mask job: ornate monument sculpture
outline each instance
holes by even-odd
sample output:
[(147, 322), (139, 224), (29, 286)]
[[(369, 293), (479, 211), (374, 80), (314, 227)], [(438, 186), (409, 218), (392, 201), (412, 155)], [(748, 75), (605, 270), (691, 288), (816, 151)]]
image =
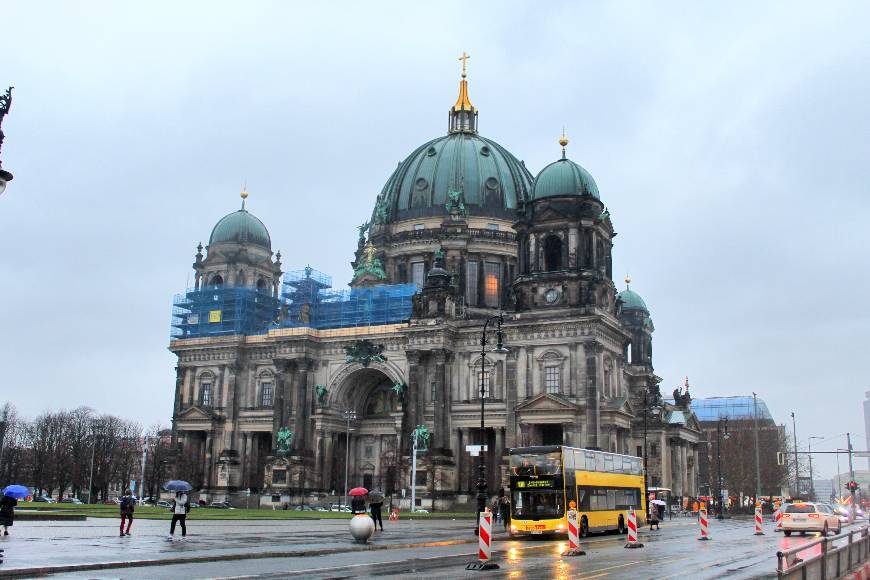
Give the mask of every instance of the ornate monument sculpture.
[(431, 435), (428, 429), (425, 425), (418, 425), (412, 433), (412, 435), (416, 441), (416, 446), (418, 451), (424, 451), (428, 449), (430, 437)]
[(467, 216), (466, 209), (464, 205), (462, 191), (450, 189), (447, 194), (448, 198), (445, 204), (445, 208), (451, 218), (456, 219)]
[(290, 453), (292, 446), (293, 433), (285, 426), (280, 429), (277, 433), (277, 453), (279, 456), (286, 457)]
[(689, 384), (688, 377), (685, 378), (685, 394), (680, 386), (673, 391), (674, 404), (678, 407), (687, 410), (691, 404), (691, 396), (689, 392)]
[(315, 391), (318, 402), (321, 406), (325, 404), (326, 399), (328, 392), (327, 388), (323, 384), (319, 384), (315, 386)]
[(392, 390), (397, 396), (400, 400), (404, 400), (404, 394), (408, 386), (401, 382), (397, 382), (393, 384)]
[(383, 280), (387, 277), (382, 264), (381, 260), (376, 257), (376, 250), (370, 240), (363, 250), (363, 259), (357, 267), (354, 273), (353, 280), (354, 281), (367, 274), (371, 275), (378, 280)]
[(374, 224), (382, 224), (386, 223), (389, 219), (389, 209), (387, 200), (383, 199), (378, 201), (376, 205), (374, 219)]
[(386, 362), (386, 357), (382, 354), (384, 347), (381, 345), (376, 345), (367, 340), (359, 340), (345, 347), (346, 359), (346, 363), (358, 362), (367, 368), (372, 361), (383, 363)]
[(359, 232), (358, 247), (364, 247), (366, 240), (366, 234), (370, 228), (370, 222), (365, 222), (357, 228)]

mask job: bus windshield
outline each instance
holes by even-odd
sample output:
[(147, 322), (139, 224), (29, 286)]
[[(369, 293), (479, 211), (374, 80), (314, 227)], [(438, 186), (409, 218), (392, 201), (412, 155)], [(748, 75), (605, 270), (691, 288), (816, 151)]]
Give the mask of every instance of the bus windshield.
[(513, 516), (517, 518), (559, 517), (563, 517), (563, 506), (564, 500), (562, 490), (549, 490), (523, 491), (513, 490), (512, 497), (512, 508)]
[(516, 476), (529, 477), (550, 476), (561, 475), (562, 471), (561, 466), (561, 451), (546, 453), (534, 453), (510, 455), (510, 461), (511, 473)]

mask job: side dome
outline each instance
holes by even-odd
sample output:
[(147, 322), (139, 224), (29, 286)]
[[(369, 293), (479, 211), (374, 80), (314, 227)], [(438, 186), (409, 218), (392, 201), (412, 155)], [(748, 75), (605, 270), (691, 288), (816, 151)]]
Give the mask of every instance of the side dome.
[(384, 187), (379, 198), (379, 207), (387, 212), (381, 219), (385, 223), (420, 217), (445, 216), (449, 193), (458, 192), (468, 215), (509, 219), (514, 219), (518, 206), (529, 198), (532, 186), (532, 176), (522, 163), (497, 143), (471, 132), (458, 131), (423, 144), (401, 162)]
[(214, 227), (210, 237), (209, 244), (226, 243), (243, 243), (257, 245), (271, 251), (271, 242), (269, 233), (264, 224), (257, 218), (245, 209), (240, 209), (221, 218)]
[(566, 196), (579, 196), (588, 195), (600, 200), (598, 187), (590, 173), (578, 164), (564, 157), (546, 166), (535, 179), (532, 196), (533, 200), (549, 197)]
[(623, 310), (626, 311), (631, 310), (640, 311), (649, 314), (649, 310), (640, 295), (630, 289), (626, 289), (617, 294), (617, 298), (621, 300), (623, 304)]

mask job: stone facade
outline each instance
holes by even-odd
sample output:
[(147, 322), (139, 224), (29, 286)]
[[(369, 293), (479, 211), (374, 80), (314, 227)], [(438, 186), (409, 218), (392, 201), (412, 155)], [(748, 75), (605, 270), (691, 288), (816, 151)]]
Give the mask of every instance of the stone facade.
[[(350, 484), (392, 490), (410, 489), (411, 431), (424, 424), (431, 433), (429, 449), (418, 458), (416, 492), (422, 506), (445, 510), (468, 501), (476, 495), (477, 463), (465, 446), (484, 443), (490, 492), (507, 486), (507, 448), (532, 445), (562, 444), (634, 455), (643, 454), (644, 395), (658, 395), (660, 379), (653, 373), (650, 312), (620, 298), (612, 279), (613, 224), (596, 190), (567, 191), (536, 199), (525, 167), (495, 144), (476, 136), (476, 108), (463, 111), (451, 110), (451, 132), (441, 145), (425, 145), (413, 154), (415, 171), (450, 147), (463, 154), (481, 157), (470, 176), (469, 162), (455, 164), (457, 190), (447, 188), (448, 203), (443, 203), (437, 179), (393, 177), (379, 197), (370, 224), (364, 224), (353, 262), (355, 287), (415, 282), (420, 288), (409, 320), (399, 324), (322, 329), (309, 327), (275, 328), (256, 334), (176, 339), (169, 347), (178, 357), (173, 432), (177, 448), (176, 476), (189, 479), (208, 499), (234, 499), (248, 489), (267, 502), (343, 491), (346, 469)], [(699, 428), (689, 409), (665, 404), (662, 414), (646, 416), (651, 484), (671, 488), (676, 495), (696, 496)], [(224, 285), (239, 280), (277, 294), (281, 261), (271, 259), (271, 249), (242, 237), (208, 247), (205, 260), (199, 250), (195, 265), (198, 287), (221, 271)], [(480, 352), (484, 321), (502, 312), (505, 352)], [(511, 188), (484, 173), (496, 157), (514, 173)], [(277, 436), (281, 428), (293, 433), (289, 449), (279, 450)], [(357, 360), (347, 353), (380, 349), (381, 356)], [(485, 429), (481, 435), (481, 388), (485, 399)], [(453, 121), (470, 110), (475, 114), (464, 124)], [(495, 327), (489, 325), (489, 346), (495, 344)], [(480, 195), (467, 189), (472, 182), (480, 184)]]

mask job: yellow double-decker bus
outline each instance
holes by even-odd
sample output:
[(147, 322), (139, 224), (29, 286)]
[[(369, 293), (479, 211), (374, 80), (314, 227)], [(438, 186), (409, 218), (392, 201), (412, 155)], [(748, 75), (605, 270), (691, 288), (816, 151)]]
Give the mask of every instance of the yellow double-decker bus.
[(579, 532), (582, 538), (591, 533), (617, 529), (622, 534), (627, 530), (628, 510), (635, 509), (639, 527), (645, 523), (646, 503), (642, 458), (586, 449), (561, 446), (536, 446), (509, 449), (510, 464), (511, 536), (558, 534), (566, 533), (567, 511), (573, 507), (578, 511)]

